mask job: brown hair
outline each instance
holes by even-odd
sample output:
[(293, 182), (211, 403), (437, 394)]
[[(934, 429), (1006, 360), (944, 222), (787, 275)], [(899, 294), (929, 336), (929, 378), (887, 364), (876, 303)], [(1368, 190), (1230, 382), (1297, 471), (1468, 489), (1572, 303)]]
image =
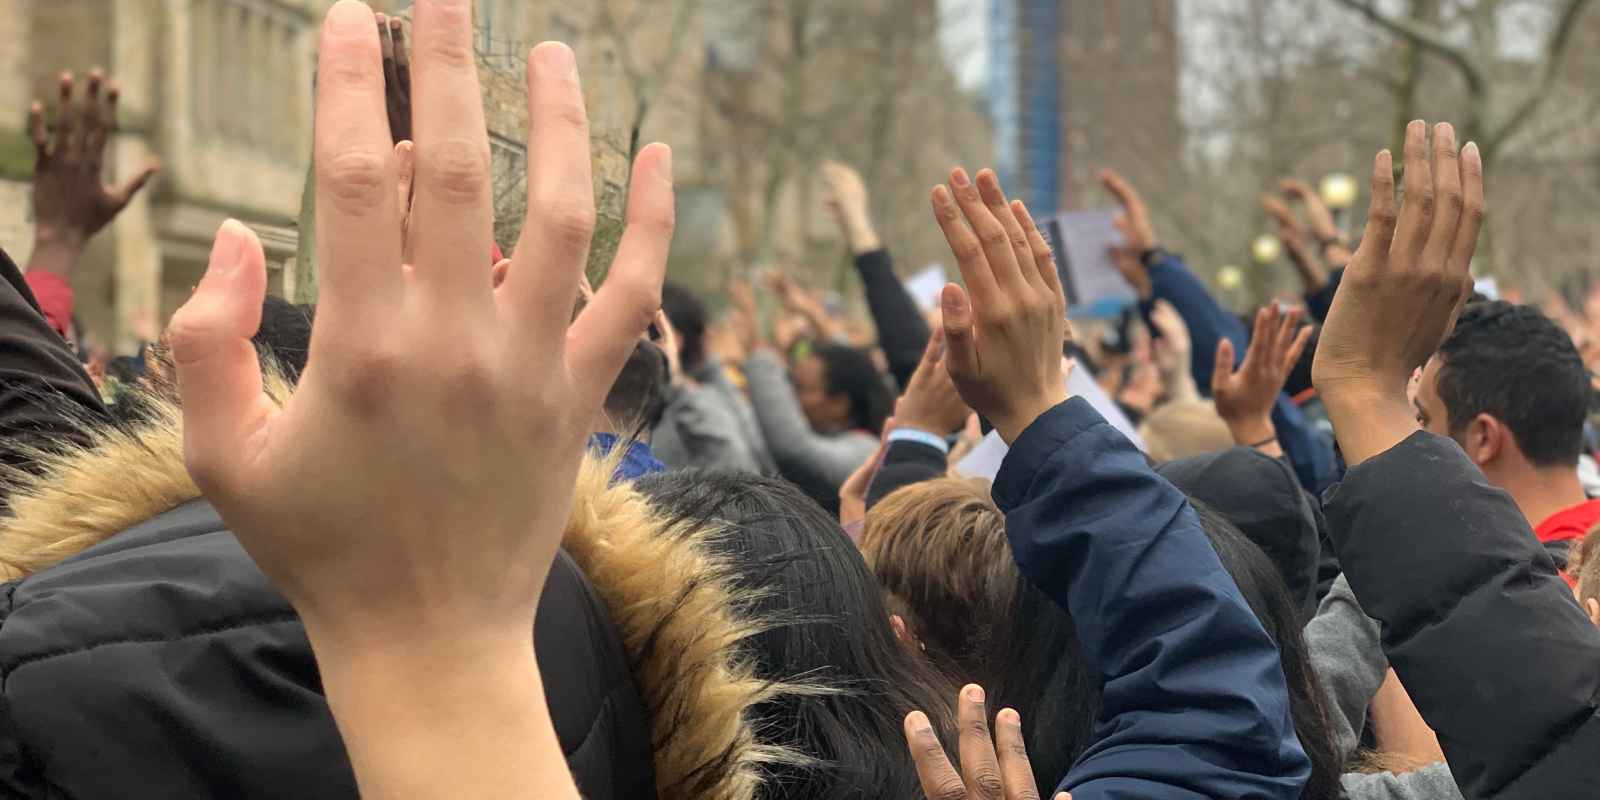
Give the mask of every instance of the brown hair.
[(896, 491), (873, 507), (859, 540), (863, 556), (896, 610), (908, 610), (907, 627), (915, 631), (938, 667), (957, 675), (975, 674), (965, 652), (976, 631), (985, 630), (993, 620), (1006, 619), (1013, 605), (1015, 588), (1022, 578), (1013, 561), (1005, 534), (1003, 515), (989, 497), (989, 484), (981, 479), (947, 477), (915, 484)]

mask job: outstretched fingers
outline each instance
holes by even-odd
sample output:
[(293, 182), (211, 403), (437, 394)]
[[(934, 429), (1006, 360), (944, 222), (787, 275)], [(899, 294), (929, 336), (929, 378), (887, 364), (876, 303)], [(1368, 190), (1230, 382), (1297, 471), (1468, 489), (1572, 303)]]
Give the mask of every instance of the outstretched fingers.
[(976, 685), (969, 685), (961, 691), (958, 703), (958, 746), (963, 775), (969, 798), (980, 800), (1000, 800), (1004, 793), (1004, 783), (989, 726), (983, 690)]
[(1352, 259), (1350, 269), (1358, 270), (1368, 267), (1386, 271), (1390, 253), (1394, 243), (1398, 226), (1395, 196), (1395, 185), (1391, 152), (1385, 148), (1376, 155), (1371, 176), (1371, 198), (1367, 223), (1358, 252), (1361, 257)]
[(1033, 800), (1038, 798), (1038, 790), (1024, 740), (1020, 715), (1013, 709), (1007, 708), (1001, 710), (996, 718), (996, 745), (1002, 778), (1004, 782), (1006, 800)]
[(1034, 264), (1033, 252), (1025, 232), (1003, 190), (996, 174), (990, 169), (982, 169), (976, 176), (979, 197), (990, 215), (998, 224), (1009, 246), (1009, 257), (997, 259), (995, 251), (998, 247), (998, 242), (986, 242), (990, 251), (991, 263), (1002, 286), (1012, 293), (1028, 285), (1036, 287), (1041, 285)]
[(1019, 199), (1011, 202), (1012, 210), (1021, 224), (1029, 243), (1033, 264), (1037, 271), (1039, 279), (1045, 290), (1053, 294), (1063, 314), (1065, 314), (1065, 300), (1052, 250), (1023, 202)]
[(965, 785), (960, 774), (951, 763), (927, 716), (922, 711), (913, 711), (904, 719), (904, 733), (921, 785), (928, 800), (964, 800), (966, 796)]
[(1449, 250), (1447, 269), (1458, 276), (1470, 275), (1469, 270), (1486, 213), (1484, 186), (1484, 170), (1481, 156), (1477, 144), (1470, 142), (1461, 150), (1459, 161), (1461, 198), (1460, 220)]
[(1435, 265), (1448, 273), (1448, 258), (1454, 245), (1464, 206), (1460, 166), (1454, 129), (1449, 123), (1439, 123), (1434, 129), (1430, 170), (1433, 182), (1434, 212), (1422, 254), (1423, 264), (1430, 268)]
[[(601, 287), (572, 326), (567, 339), (567, 362), (581, 398), (598, 406), (661, 304), (660, 298), (675, 221), (671, 149), (662, 144), (651, 144), (641, 151), (634, 164), (628, 201), (626, 225), (614, 261)], [(519, 279), (515, 270), (507, 282)], [(581, 275), (582, 262), (576, 266)]]
[(952, 379), (958, 382), (976, 380), (981, 376), (981, 365), (977, 351), (975, 323), (972, 304), (966, 292), (957, 284), (951, 283), (946, 285), (941, 294), (941, 314), (946, 352), (944, 363)]

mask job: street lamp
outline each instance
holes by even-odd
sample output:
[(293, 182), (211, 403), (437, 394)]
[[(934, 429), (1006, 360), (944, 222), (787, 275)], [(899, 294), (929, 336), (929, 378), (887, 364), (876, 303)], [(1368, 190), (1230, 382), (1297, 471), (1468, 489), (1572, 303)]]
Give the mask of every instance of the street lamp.
[(1227, 291), (1235, 291), (1243, 285), (1243, 270), (1239, 267), (1231, 264), (1220, 267), (1217, 272), (1217, 279), (1219, 287)]
[(1252, 256), (1257, 265), (1263, 267), (1273, 264), (1282, 254), (1282, 243), (1277, 237), (1271, 234), (1261, 234), (1253, 240), (1251, 248)]
[(1360, 191), (1354, 178), (1345, 173), (1336, 172), (1323, 176), (1319, 184), (1319, 194), (1323, 202), (1332, 212), (1336, 226), (1344, 231), (1346, 213), (1354, 204)]

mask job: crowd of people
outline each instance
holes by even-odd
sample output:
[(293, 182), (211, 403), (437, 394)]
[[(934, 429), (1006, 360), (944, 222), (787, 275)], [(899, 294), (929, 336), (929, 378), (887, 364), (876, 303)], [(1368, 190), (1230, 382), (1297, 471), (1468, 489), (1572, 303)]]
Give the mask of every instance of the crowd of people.
[[(1477, 296), (1470, 269), (1486, 207), (1481, 154), (1448, 124), (1411, 123), (1397, 154), (1377, 153), (1359, 247), (1301, 182), (1266, 197), (1306, 293), (1236, 317), (1161, 239), (1136, 188), (1111, 171), (1102, 175), (1123, 238), (1112, 259), (1140, 299), (1118, 318), (1069, 320), (1054, 256), (1034, 219), (989, 170), (952, 169), (928, 199), (960, 273), (926, 313), (897, 275), (859, 174), (831, 161), (818, 169), (864, 294), (869, 326), (783, 273), (732, 286), (725, 314), (666, 275), (674, 222), (672, 151), (656, 143), (638, 152), (617, 256), (594, 289), (583, 274), (595, 226), (588, 125), (573, 51), (553, 42), (528, 54), (528, 211), (520, 239), (505, 257), (491, 239), (493, 192), (467, 0), (418, 1), (410, 24), (340, 0), (320, 32), (315, 141), (317, 306), (269, 298), (262, 244), (245, 224), (223, 223), (194, 294), (136, 355), (107, 363), (81, 346), (70, 281), (84, 248), (157, 169), (110, 188), (100, 178), (118, 92), (99, 72), (33, 109), (35, 247), (24, 268), (0, 256), (0, 775), (7, 797), (174, 797), (1005, 798), (1579, 798), (1600, 787), (1600, 508), (1593, 455), (1600, 318)], [(996, 473), (978, 476), (959, 465), (997, 436), (1005, 451)], [(1073, 371), (1091, 377), (1109, 405), (1068, 391)]]

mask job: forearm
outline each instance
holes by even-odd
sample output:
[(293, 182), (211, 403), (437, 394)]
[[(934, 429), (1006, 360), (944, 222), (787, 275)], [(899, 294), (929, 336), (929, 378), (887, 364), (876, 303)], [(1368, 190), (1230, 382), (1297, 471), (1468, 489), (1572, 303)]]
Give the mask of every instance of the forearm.
[(1153, 289), (1152, 300), (1163, 299), (1170, 303), (1183, 319), (1189, 330), (1191, 341), (1191, 372), (1198, 387), (1210, 387), (1217, 344), (1223, 337), (1231, 340), (1240, 358), (1246, 352), (1247, 334), (1242, 323), (1218, 304), (1202, 284), (1174, 254), (1151, 266), (1150, 273)]
[(890, 256), (886, 250), (879, 248), (855, 255), (854, 263), (864, 287), (869, 310), (878, 336), (879, 344), (889, 363), (891, 373), (902, 387), (907, 385), (920, 360), (932, 332), (916, 303), (894, 272)]
[(881, 241), (868, 211), (864, 208), (849, 211), (843, 214), (839, 221), (841, 232), (844, 236), (854, 255), (859, 256), (882, 249)]
[(33, 249), (26, 270), (28, 272), (47, 272), (68, 278), (72, 275), (84, 249), (84, 242), (73, 237), (41, 234), (35, 237)]
[(1380, 752), (1399, 755), (1424, 763), (1443, 762), (1445, 759), (1436, 734), (1425, 722), (1393, 670), (1389, 670), (1371, 702), (1371, 715), (1376, 746)]
[(532, 644), (530, 629), (487, 638), (455, 638), (411, 644), (398, 640), (387, 646), (345, 644), (312, 636), (325, 691), (348, 750), (363, 796), (376, 798), (443, 797), (579, 797), (552, 724)]

